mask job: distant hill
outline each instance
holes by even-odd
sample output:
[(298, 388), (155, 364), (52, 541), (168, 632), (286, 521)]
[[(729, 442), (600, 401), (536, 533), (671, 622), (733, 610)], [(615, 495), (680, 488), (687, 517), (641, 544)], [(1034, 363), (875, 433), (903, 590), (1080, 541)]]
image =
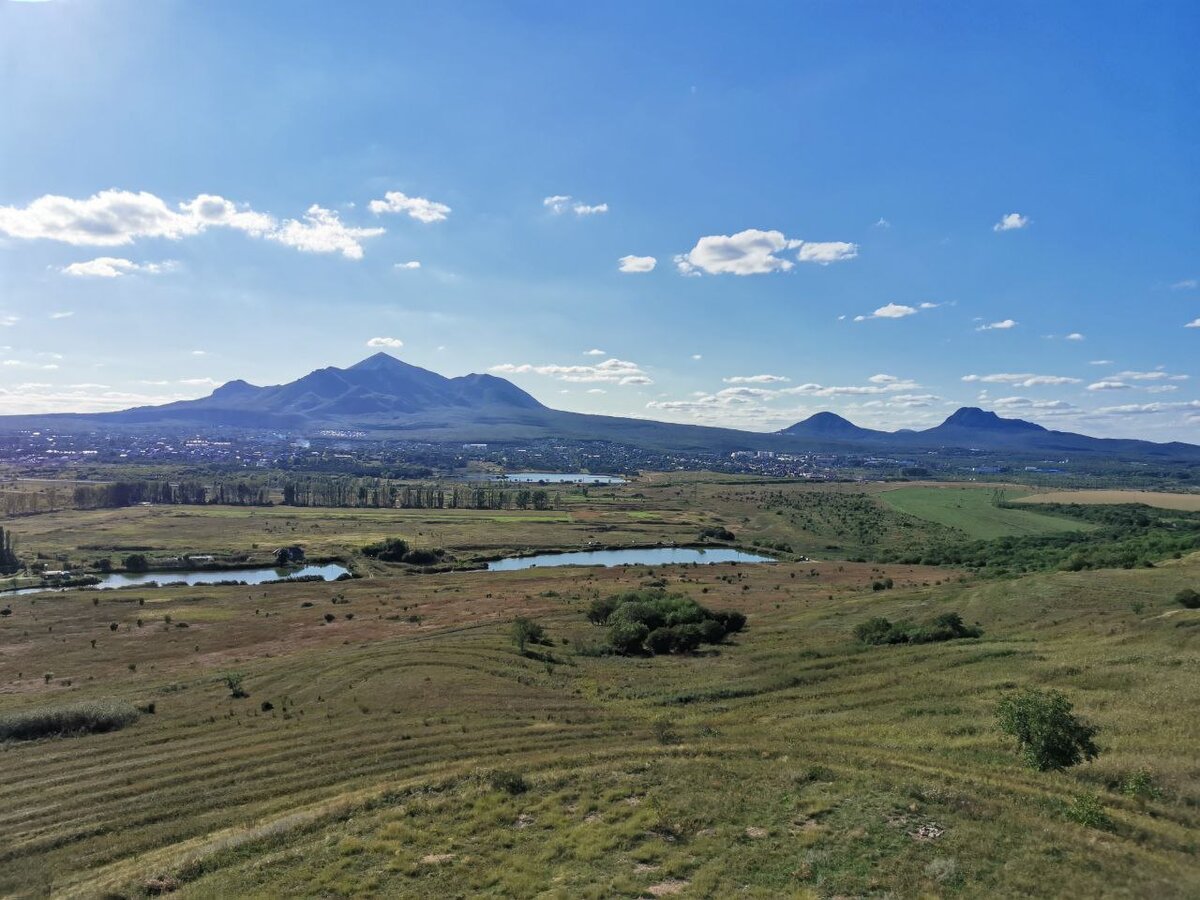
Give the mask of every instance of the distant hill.
[(1104, 439), (1068, 432), (1052, 431), (1038, 424), (1019, 419), (1009, 419), (977, 407), (962, 407), (936, 427), (919, 431), (908, 429), (889, 432), (864, 429), (833, 413), (819, 413), (777, 433), (781, 435), (818, 440), (835, 440), (842, 444), (874, 448), (915, 449), (929, 450), (950, 448), (1048, 454), (1108, 453), (1116, 456), (1191, 459), (1200, 459), (1200, 446), (1178, 442), (1163, 443), (1126, 439)]
[(326, 367), (283, 385), (257, 386), (242, 380), (229, 381), (204, 398), (106, 413), (0, 417), (0, 430), (44, 428), (62, 431), (223, 427), (308, 434), (330, 429), (361, 431), (374, 438), (444, 441), (517, 441), (552, 438), (605, 441), (664, 450), (705, 450), (720, 453), (742, 450), (873, 452), (955, 448), (1045, 454), (1107, 453), (1120, 456), (1200, 461), (1200, 447), (1191, 444), (1102, 439), (1046, 429), (1039, 425), (972, 407), (961, 408), (939, 425), (923, 431), (888, 432), (863, 428), (832, 412), (822, 412), (773, 434), (558, 411), (550, 408), (505, 379), (482, 373), (450, 378), (403, 362), (382, 351), (348, 368)]

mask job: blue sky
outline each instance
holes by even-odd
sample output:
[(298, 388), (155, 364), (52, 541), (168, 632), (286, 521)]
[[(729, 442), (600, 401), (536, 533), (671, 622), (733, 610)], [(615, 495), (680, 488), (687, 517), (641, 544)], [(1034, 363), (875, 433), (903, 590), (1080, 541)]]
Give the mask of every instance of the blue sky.
[(277, 384), (324, 365), (346, 365), (379, 349), (448, 375), (493, 370), (558, 408), (771, 430), (825, 408), (872, 427), (924, 427), (967, 403), (1089, 434), (1200, 440), (1200, 95), (1200, 12), (1194, 3), (924, 3), (638, 4), (454, 3), (0, 2), (0, 412), (95, 410), (202, 395), (229, 378)]

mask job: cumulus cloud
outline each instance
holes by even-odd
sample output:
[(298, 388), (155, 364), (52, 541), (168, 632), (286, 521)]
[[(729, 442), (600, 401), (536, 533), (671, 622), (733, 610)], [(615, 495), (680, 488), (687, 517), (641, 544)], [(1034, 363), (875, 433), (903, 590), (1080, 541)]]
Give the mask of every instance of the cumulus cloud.
[(856, 244), (842, 242), (809, 242), (787, 238), (781, 231), (771, 230), (748, 229), (732, 235), (713, 235), (701, 237), (693, 249), (684, 254), (675, 255), (674, 261), (679, 272), (685, 275), (718, 274), (750, 275), (791, 270), (796, 263), (777, 254), (787, 250), (797, 250), (796, 260), (824, 265), (854, 258), (859, 250)]
[(601, 214), (609, 212), (609, 208), (607, 203), (602, 203), (593, 205), (589, 205), (584, 203), (577, 203), (572, 206), (573, 211), (576, 215), (583, 216)]
[(1026, 227), (1030, 224), (1030, 218), (1015, 212), (1004, 215), (993, 227), (993, 231), (1000, 232), (1022, 229)]
[(1011, 329), (1018, 325), (1016, 321), (1010, 318), (979, 326), (975, 329), (978, 331), (999, 330), (1006, 330)]
[(216, 195), (202, 194), (173, 208), (152, 193), (115, 190), (101, 191), (83, 200), (47, 194), (24, 207), (0, 206), (0, 232), (21, 239), (48, 239), (79, 246), (126, 246), (143, 237), (177, 240), (214, 228), (228, 228), (255, 237), (272, 240), (306, 252), (330, 253), (339, 251), (345, 258), (360, 259), (363, 254), (360, 240), (384, 234), (384, 230), (344, 226), (337, 213), (313, 204), (300, 219), (288, 219), (280, 223), (274, 217)]
[(626, 255), (618, 259), (619, 267), (619, 271), (626, 273), (644, 273), (652, 271), (656, 267), (657, 259), (652, 256), (644, 256)]
[(607, 354), (604, 350), (597, 348), (586, 350), (583, 355), (590, 356), (604, 356)]
[(372, 337), (366, 342), (366, 346), (372, 348), (387, 348), (398, 349), (404, 346), (403, 341), (397, 338), (391, 337)]
[(448, 205), (420, 197), (411, 197), (399, 191), (390, 191), (385, 193), (384, 198), (369, 201), (368, 207), (371, 212), (377, 215), (389, 213), (402, 213), (417, 221), (427, 224), (447, 219), (452, 210)]
[(572, 198), (568, 195), (553, 195), (543, 198), (543, 205), (555, 214), (560, 214), (568, 209)]
[(961, 381), (971, 383), (975, 382), (1007, 384), (1019, 387), (1056, 386), (1081, 383), (1081, 379), (1067, 376), (1043, 375), (1028, 373), (995, 373), (986, 375), (970, 374), (962, 377)]
[(1073, 332), (1066, 335), (1064, 339), (1069, 341), (1073, 341), (1077, 342), (1086, 340), (1086, 336), (1081, 333), (1077, 332)]
[(1190, 328), (1200, 328), (1200, 317), (1190, 322), (1183, 327)]
[(159, 263), (137, 263), (129, 259), (105, 256), (86, 261), (72, 263), (62, 268), (63, 273), (74, 277), (115, 278), (134, 273), (159, 274), (170, 271), (176, 267), (175, 261), (166, 261)]
[(594, 365), (567, 365), (547, 364), (543, 365), (506, 363), (493, 366), (489, 370), (501, 374), (534, 374), (550, 377), (569, 382), (592, 383), (606, 383), (620, 385), (648, 385), (654, 383), (637, 363), (611, 358)]
[(768, 374), (758, 374), (760, 375), (742, 376), (732, 376), (723, 379), (725, 383), (734, 384), (757, 384), (787, 382), (791, 379), (783, 376)]
[(1115, 380), (1101, 380), (1088, 385), (1087, 390), (1092, 391), (1128, 390), (1132, 387), (1127, 383)]

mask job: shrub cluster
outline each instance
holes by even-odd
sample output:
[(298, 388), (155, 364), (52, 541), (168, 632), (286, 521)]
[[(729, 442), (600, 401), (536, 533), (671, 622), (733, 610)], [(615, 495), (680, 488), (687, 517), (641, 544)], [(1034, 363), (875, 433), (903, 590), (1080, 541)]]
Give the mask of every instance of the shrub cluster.
[(699, 533), (700, 539), (710, 539), (722, 541), (735, 541), (735, 536), (733, 532), (726, 528), (721, 526), (710, 526), (702, 529)]
[(1178, 592), (1175, 597), (1176, 601), (1184, 607), (1188, 609), (1200, 609), (1200, 592), (1190, 588), (1186, 588)]
[(870, 645), (901, 644), (905, 643), (918, 644), (937, 642), (963, 638), (974, 638), (982, 635), (982, 628), (965, 625), (958, 612), (949, 612), (940, 615), (930, 623), (918, 625), (905, 621), (894, 623), (884, 617), (875, 617), (856, 626), (855, 635), (862, 643)]
[(742, 631), (746, 620), (744, 614), (736, 611), (713, 612), (683, 594), (669, 594), (659, 588), (622, 593), (593, 601), (587, 615), (592, 624), (609, 626), (609, 645), (621, 654), (655, 654), (692, 652), (702, 644), (719, 644), (727, 635)]
[(117, 701), (96, 701), (13, 712), (0, 716), (0, 740), (33, 740), (41, 738), (78, 735), (113, 731), (124, 727), (139, 719), (139, 710), (131, 704)]
[(362, 552), (365, 556), (385, 562), (396, 563), (404, 563), (414, 565), (435, 565), (442, 561), (445, 555), (445, 551), (440, 549), (410, 548), (407, 542), (400, 538), (389, 538), (363, 547)]

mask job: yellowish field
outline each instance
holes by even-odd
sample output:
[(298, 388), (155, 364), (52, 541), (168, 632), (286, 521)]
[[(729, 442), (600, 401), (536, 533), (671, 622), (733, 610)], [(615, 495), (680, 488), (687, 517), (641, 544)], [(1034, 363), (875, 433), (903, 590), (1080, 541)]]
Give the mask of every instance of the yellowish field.
[(1036, 493), (1013, 499), (1013, 502), (1026, 503), (1049, 503), (1103, 505), (1128, 504), (1135, 503), (1166, 509), (1186, 511), (1200, 511), (1200, 493), (1188, 494), (1147, 491), (1117, 490), (1080, 490), (1078, 491), (1055, 491)]

